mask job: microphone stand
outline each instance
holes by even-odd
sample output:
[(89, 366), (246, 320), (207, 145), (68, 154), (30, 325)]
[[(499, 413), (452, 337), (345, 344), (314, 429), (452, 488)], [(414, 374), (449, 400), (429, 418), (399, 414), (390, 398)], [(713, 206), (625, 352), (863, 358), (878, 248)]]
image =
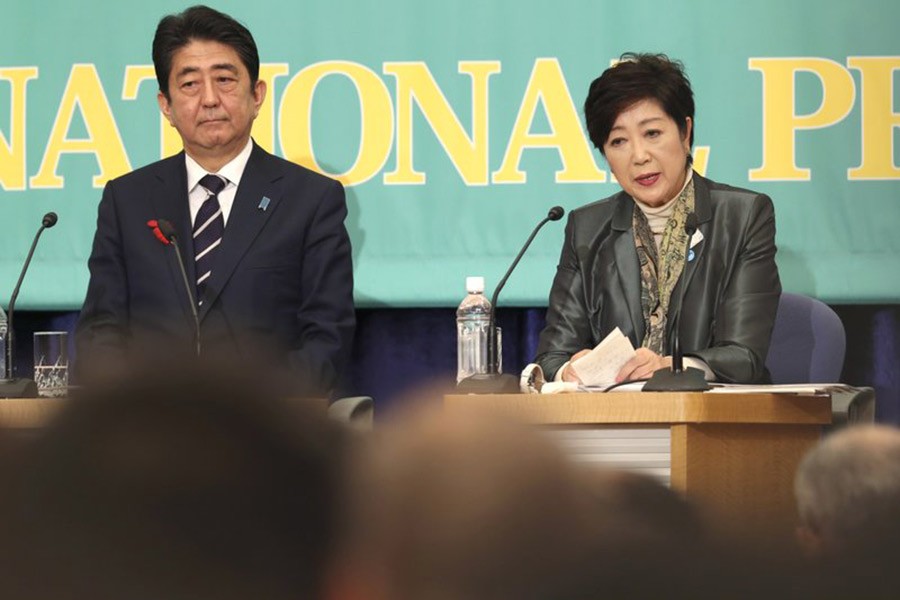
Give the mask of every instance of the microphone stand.
[(15, 362), (14, 357), (14, 311), (17, 298), (26, 273), (31, 261), (40, 237), (44, 230), (54, 226), (58, 219), (56, 213), (50, 212), (43, 217), (41, 226), (36, 233), (10, 300), (7, 317), (7, 328), (5, 365), (7, 378), (0, 380), (0, 398), (34, 398), (38, 396), (36, 381), (32, 379), (14, 377)]
[[(683, 274), (687, 264), (686, 262), (683, 271), (677, 311), (673, 319), (670, 334), (672, 342), (672, 369), (665, 368), (655, 371), (649, 381), (643, 386), (642, 391), (703, 391), (711, 389), (705, 378), (702, 370), (692, 367), (684, 369), (683, 364), (683, 356), (680, 345), (680, 321), (687, 285), (687, 281)], [(690, 253), (690, 241), (698, 226), (695, 214), (691, 212), (686, 219), (685, 228), (687, 239), (685, 250), (685, 258)]]
[(495, 321), (496, 305), (500, 292), (541, 228), (549, 221), (556, 221), (562, 218), (564, 211), (561, 207), (556, 206), (551, 209), (546, 217), (538, 223), (493, 292), (491, 299), (491, 308), (488, 333), (488, 372), (474, 374), (460, 381), (457, 386), (457, 390), (462, 393), (519, 393), (519, 379), (512, 375), (499, 373), (499, 354), (497, 346)]
[(158, 219), (157, 226), (163, 236), (174, 249), (191, 309), (192, 316), (195, 328), (194, 333), (195, 351), (198, 358), (201, 354), (201, 341), (199, 319), (197, 307), (194, 297), (192, 287), (189, 283), (184, 262), (180, 250), (178, 243), (176, 231), (173, 225), (168, 220)]

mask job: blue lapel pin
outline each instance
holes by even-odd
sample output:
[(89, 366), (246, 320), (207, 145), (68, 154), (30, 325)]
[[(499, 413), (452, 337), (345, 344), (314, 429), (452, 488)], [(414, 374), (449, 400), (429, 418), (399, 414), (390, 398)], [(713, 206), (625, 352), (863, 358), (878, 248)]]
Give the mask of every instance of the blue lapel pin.
[(270, 199), (266, 196), (263, 196), (258, 206), (258, 209), (262, 211), (266, 211), (270, 203)]
[(687, 259), (688, 262), (692, 262), (693, 261), (695, 257), (695, 253), (693, 249), (690, 249), (688, 254)]

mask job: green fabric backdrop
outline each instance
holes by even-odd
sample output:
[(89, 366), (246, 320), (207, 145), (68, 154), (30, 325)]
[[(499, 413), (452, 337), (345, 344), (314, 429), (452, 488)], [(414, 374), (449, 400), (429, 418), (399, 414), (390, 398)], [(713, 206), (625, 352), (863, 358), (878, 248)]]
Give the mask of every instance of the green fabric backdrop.
[[(618, 191), (600, 155), (589, 150), (579, 110), (591, 80), (625, 50), (663, 52), (684, 61), (697, 97), (695, 151), (698, 166), (709, 178), (771, 194), (777, 210), (779, 262), (786, 290), (813, 295), (833, 303), (900, 301), (900, 151), (900, 36), (900, 4), (886, 1), (754, 0), (652, 1), (562, 0), (555, 2), (460, 0), (438, 3), (409, 0), (297, 2), (227, 0), (213, 5), (246, 23), (256, 37), (269, 86), (267, 108), (254, 130), (255, 139), (276, 153), (336, 175), (348, 183), (349, 229), (354, 245), (357, 302), (364, 306), (453, 306), (463, 296), (465, 275), (484, 275), (492, 288), (534, 225), (554, 203), (570, 209)], [(0, 29), (0, 302), (5, 304), (42, 213), (58, 211), (60, 224), (45, 235), (19, 300), (20, 309), (79, 308), (87, 284), (87, 263), (103, 181), (176, 150), (171, 128), (161, 126), (149, 48), (157, 19), (186, 7), (181, 2), (5, 2)], [(551, 224), (541, 235), (506, 289), (504, 304), (545, 305), (563, 236), (563, 224)]]

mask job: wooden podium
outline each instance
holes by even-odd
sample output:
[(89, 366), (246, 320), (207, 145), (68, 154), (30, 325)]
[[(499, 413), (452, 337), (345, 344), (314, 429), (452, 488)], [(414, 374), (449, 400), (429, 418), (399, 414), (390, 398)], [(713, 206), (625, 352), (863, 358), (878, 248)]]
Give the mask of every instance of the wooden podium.
[(822, 426), (831, 424), (831, 402), (829, 394), (705, 393), (696, 392), (676, 393), (613, 392), (609, 393), (466, 395), (449, 395), (444, 398), (445, 410), (485, 409), (502, 413), (545, 429), (586, 431), (622, 428), (635, 428), (668, 432), (670, 441), (671, 486), (699, 505), (715, 523), (733, 531), (789, 533), (796, 523), (793, 478), (800, 459), (819, 439)]
[(66, 400), (59, 398), (0, 398), (0, 429), (17, 430), (32, 430), (42, 428), (62, 407)]

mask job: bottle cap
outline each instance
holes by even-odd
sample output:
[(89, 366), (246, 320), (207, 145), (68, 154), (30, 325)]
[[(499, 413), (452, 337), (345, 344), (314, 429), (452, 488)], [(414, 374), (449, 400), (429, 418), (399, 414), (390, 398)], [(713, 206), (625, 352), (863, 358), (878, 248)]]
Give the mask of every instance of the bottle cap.
[(468, 293), (484, 293), (484, 277), (480, 276), (470, 276), (466, 278), (466, 289)]

